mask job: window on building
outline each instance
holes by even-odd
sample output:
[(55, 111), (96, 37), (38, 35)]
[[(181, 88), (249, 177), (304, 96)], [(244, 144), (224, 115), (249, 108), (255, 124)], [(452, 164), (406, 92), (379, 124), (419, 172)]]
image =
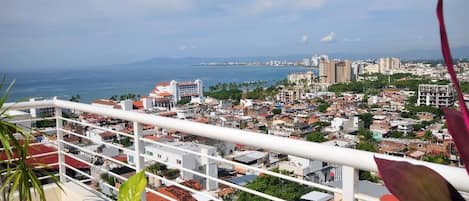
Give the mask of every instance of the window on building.
[(180, 161), (182, 160), (177, 159), (176, 162), (179, 166), (182, 162)]

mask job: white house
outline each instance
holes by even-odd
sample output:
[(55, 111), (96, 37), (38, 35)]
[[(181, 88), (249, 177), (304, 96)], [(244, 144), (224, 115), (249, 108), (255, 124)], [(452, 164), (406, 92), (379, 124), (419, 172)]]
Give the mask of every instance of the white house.
[[(160, 160), (169, 163), (169, 167), (181, 167), (203, 173), (208, 176), (216, 178), (218, 177), (218, 167), (216, 161), (203, 157), (178, 150), (151, 143), (145, 143), (144, 147), (145, 149), (145, 154), (154, 157), (155, 161), (145, 157), (145, 162), (156, 161)], [(183, 149), (192, 151), (212, 156), (216, 156), (217, 147), (215, 147), (201, 144), (185, 142), (165, 141), (166, 142), (160, 141), (168, 145)], [(218, 187), (218, 183), (212, 180), (207, 180), (207, 179), (182, 170), (181, 175), (182, 179), (187, 180), (194, 179), (205, 184), (207, 190), (216, 190)], [(134, 154), (127, 154), (128, 163), (133, 164), (134, 162)]]

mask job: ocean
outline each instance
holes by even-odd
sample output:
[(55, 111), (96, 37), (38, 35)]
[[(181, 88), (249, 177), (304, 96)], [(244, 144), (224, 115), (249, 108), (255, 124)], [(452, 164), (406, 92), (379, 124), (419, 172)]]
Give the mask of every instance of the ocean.
[(157, 82), (175, 80), (180, 81), (200, 79), (203, 81), (205, 89), (214, 84), (224, 82), (245, 82), (263, 80), (270, 84), (274, 83), (279, 80), (285, 79), (289, 73), (307, 71), (307, 69), (300, 67), (247, 66), (194, 66), (191, 64), (129, 64), (101, 67), (67, 70), (58, 70), (50, 71), (46, 70), (39, 72), (10, 72), (5, 74), (8, 80), (17, 79), (10, 93), (8, 101), (15, 101), (24, 100), (33, 97), (43, 97), (47, 98), (57, 96), (61, 99), (68, 99), (73, 95), (81, 95), (81, 102), (89, 103), (93, 100), (101, 98), (108, 98), (114, 95), (118, 95), (130, 93), (143, 95), (147, 95)]

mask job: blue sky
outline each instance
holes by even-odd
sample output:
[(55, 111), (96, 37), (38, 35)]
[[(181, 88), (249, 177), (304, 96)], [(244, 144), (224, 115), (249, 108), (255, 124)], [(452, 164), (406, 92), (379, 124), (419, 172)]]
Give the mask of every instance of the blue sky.
[[(435, 13), (436, 0), (241, 0), (232, 1), (220, 0), (32, 0), (0, 0), (0, 68), (13, 69), (41, 67), (80, 66), (125, 63), (157, 57), (226, 57), (249, 56), (273, 56), (333, 52), (347, 53), (358, 52), (395, 52), (411, 50), (431, 50), (439, 48), (439, 39)], [(469, 0), (446, 0), (445, 5), (447, 25), (453, 47), (469, 46), (469, 27), (465, 19), (469, 19)]]

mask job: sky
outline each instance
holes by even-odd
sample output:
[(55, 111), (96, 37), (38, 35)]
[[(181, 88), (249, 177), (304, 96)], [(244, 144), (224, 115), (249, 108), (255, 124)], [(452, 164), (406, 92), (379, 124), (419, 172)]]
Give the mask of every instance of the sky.
[[(353, 53), (396, 52), (414, 50), (433, 50), (439, 48), (439, 33), (435, 14), (436, 0), (244, 0), (57, 0), (0, 0), (0, 70), (7, 69), (87, 66), (126, 63), (144, 60), (156, 57), (233, 57), (256, 56), (276, 56), (321, 53)], [(449, 36), (452, 47), (462, 47), (469, 46), (469, 26), (465, 20), (469, 18), (469, 0), (446, 0), (445, 5), (445, 12)]]

